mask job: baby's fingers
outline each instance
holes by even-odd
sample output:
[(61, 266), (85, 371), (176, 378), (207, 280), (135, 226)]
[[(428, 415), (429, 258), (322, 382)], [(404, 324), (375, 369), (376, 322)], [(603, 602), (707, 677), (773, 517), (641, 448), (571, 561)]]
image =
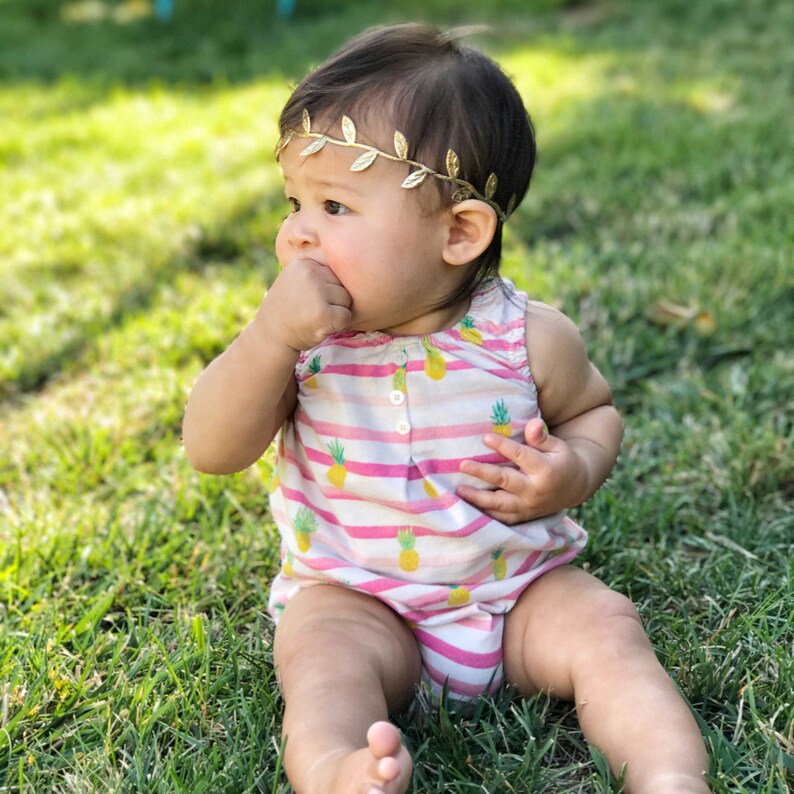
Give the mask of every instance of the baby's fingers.
[(460, 472), (476, 478), (491, 486), (498, 488), (506, 488), (509, 481), (507, 475), (510, 469), (502, 465), (483, 463), (472, 460), (463, 460), (460, 465)]
[(520, 469), (527, 472), (535, 470), (537, 466), (543, 465), (545, 449), (538, 449), (494, 433), (487, 433), (483, 438), (484, 444), (501, 455)]
[(347, 329), (352, 321), (352, 314), (348, 306), (338, 305), (329, 305), (326, 310), (325, 315), (326, 322), (318, 331), (317, 336), (318, 342), (323, 340), (331, 334)]
[(481, 489), (469, 486), (459, 486), (456, 492), (459, 497), (493, 518), (506, 524), (512, 524), (522, 520), (521, 505), (520, 500), (515, 495), (503, 490), (495, 490)]
[(332, 305), (344, 307), (348, 309), (352, 306), (352, 298), (346, 289), (341, 284), (329, 284), (327, 287), (327, 292), (326, 296), (329, 303)]

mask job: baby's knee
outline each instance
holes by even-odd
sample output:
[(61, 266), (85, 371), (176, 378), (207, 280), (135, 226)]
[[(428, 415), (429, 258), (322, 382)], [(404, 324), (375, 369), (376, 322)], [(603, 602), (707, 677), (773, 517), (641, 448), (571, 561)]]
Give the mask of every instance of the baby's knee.
[(282, 685), (286, 676), (299, 679), (311, 677), (340, 681), (351, 675), (361, 676), (368, 670), (380, 678), (385, 672), (400, 678), (420, 670), (418, 651), (413, 636), (403, 621), (386, 606), (368, 597), (333, 586), (317, 586), (308, 589), (288, 604), (279, 621), (274, 640), (274, 661)]
[(605, 589), (590, 597), (581, 617), (581, 625), (584, 636), (582, 646), (586, 649), (585, 655), (591, 657), (598, 653), (615, 654), (622, 654), (634, 649), (645, 651), (650, 650), (650, 644), (637, 609), (630, 599), (620, 593), (610, 589)]

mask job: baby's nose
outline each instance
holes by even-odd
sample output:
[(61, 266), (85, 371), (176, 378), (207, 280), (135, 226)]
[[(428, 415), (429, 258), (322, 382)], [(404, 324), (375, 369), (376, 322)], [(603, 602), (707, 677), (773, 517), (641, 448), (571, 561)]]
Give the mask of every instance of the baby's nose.
[(303, 248), (316, 245), (318, 244), (318, 237), (314, 227), (309, 218), (305, 217), (296, 217), (291, 220), (289, 228), (289, 241), (293, 246)]

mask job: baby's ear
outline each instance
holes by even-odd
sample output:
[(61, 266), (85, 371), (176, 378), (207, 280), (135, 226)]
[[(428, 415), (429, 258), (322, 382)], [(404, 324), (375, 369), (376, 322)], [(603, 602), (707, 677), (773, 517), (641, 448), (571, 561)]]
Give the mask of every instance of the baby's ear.
[(487, 248), (493, 239), (497, 223), (496, 211), (482, 200), (468, 199), (452, 206), (448, 211), (449, 225), (448, 237), (442, 253), (443, 260), (449, 265), (465, 265), (477, 259)]

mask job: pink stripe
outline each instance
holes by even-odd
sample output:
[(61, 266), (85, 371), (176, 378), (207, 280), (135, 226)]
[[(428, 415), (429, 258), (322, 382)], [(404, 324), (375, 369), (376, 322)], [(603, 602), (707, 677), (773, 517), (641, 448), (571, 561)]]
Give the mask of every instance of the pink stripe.
[[(488, 352), (509, 352), (521, 346), (525, 346), (525, 340), (523, 336), (518, 340), (514, 341), (505, 338), (509, 333), (511, 329), (507, 326), (493, 326), (487, 329), (483, 324), (477, 329), (488, 334), (488, 336), (483, 335), (483, 344), (476, 346), (478, 350)], [(460, 331), (456, 329), (449, 332), (453, 338), (467, 346), (469, 345), (468, 341), (463, 338)], [(459, 347), (445, 346), (438, 345), (441, 349), (450, 350), (459, 350)]]
[(494, 619), (499, 618), (503, 618), (503, 615), (499, 614), (495, 615), (492, 615), (492, 620), (485, 620), (481, 617), (475, 617), (458, 620), (455, 625), (471, 631), (478, 631), (486, 633), (489, 633), (494, 630), (493, 627)]
[[(429, 498), (410, 503), (393, 500), (381, 500), (377, 501), (378, 506), (398, 510), (411, 516), (420, 516), (430, 513), (438, 512), (448, 509), (461, 502), (459, 498), (453, 494), (448, 494), (436, 499)], [(326, 501), (363, 502), (371, 505), (371, 500), (348, 492), (340, 491), (331, 486), (325, 486), (317, 485)], [(303, 497), (302, 492), (291, 489), (282, 484), (281, 489), (285, 497), (291, 500), (302, 504), (319, 514), (330, 516), (334, 514), (324, 512), (312, 502)], [(458, 533), (440, 532), (441, 536), (454, 536)], [(329, 518), (329, 522), (341, 527), (343, 525)], [(405, 526), (403, 522), (399, 527)]]
[(421, 644), (450, 660), (461, 665), (476, 669), (484, 669), (496, 667), (502, 660), (502, 648), (485, 653), (477, 653), (463, 650), (444, 641), (429, 632), (417, 627), (413, 632)]
[[(334, 514), (319, 507), (309, 500), (303, 492), (288, 488), (282, 484), (281, 489), (286, 499), (309, 508), (326, 522), (341, 529), (351, 538), (376, 540), (396, 538), (397, 530), (403, 528), (406, 524), (394, 525), (372, 525), (346, 526), (339, 522)], [(434, 536), (445, 538), (466, 537), (478, 531), (488, 524), (491, 519), (485, 514), (480, 514), (476, 519), (460, 529), (452, 531), (439, 531), (415, 525), (413, 529), (415, 537)], [(433, 505), (438, 505), (441, 499), (430, 500)]]
[[(416, 537), (463, 538), (475, 533), (484, 527), (490, 520), (487, 516), (483, 515), (478, 517), (467, 525), (455, 531), (440, 531), (418, 526), (412, 527), (415, 538)], [(359, 539), (392, 539), (396, 537), (396, 531), (404, 525), (398, 526), (364, 526), (344, 527), (348, 537)]]
[(505, 335), (512, 330), (525, 329), (525, 317), (523, 315), (513, 320), (507, 322), (499, 323), (485, 319), (480, 324), (481, 329), (494, 336)]
[(381, 578), (354, 585), (356, 589), (375, 595), (377, 595), (388, 591), (395, 590), (407, 584), (399, 581), (386, 578)]
[(496, 675), (489, 691), (488, 683), (484, 682), (480, 684), (464, 682), (444, 674), (436, 668), (423, 660), (423, 665), (428, 675), (435, 684), (442, 690), (445, 686), (449, 692), (465, 697), (472, 698), (494, 691), (498, 687), (501, 682), (501, 677)]
[(517, 600), (526, 588), (544, 574), (555, 568), (567, 563), (576, 557), (581, 549), (571, 549), (563, 554), (550, 558), (535, 569), (531, 571), (532, 575), (528, 580), (524, 580), (520, 586), (512, 592), (504, 595), (504, 598), (510, 600)]
[(337, 569), (350, 567), (351, 563), (341, 561), (340, 559), (329, 557), (303, 557), (302, 555), (296, 558), (300, 563), (314, 571), (332, 571)]
[(391, 378), (398, 367), (395, 363), (379, 364), (358, 364), (352, 363), (348, 364), (328, 365), (324, 366), (322, 372), (329, 374), (336, 374), (355, 377), (378, 378)]
[[(384, 464), (368, 462), (362, 462), (346, 460), (344, 465), (347, 472), (361, 476), (379, 478), (394, 478), (414, 480), (420, 480), (427, 476), (435, 474), (449, 474), (458, 473), (460, 469), (460, 463), (464, 460), (473, 460), (478, 462), (500, 464), (504, 463), (505, 459), (497, 453), (491, 452), (486, 454), (457, 459), (432, 459), (421, 461), (421, 470), (416, 465), (398, 464)], [(330, 468), (334, 463), (333, 458), (329, 453), (306, 446), (304, 448), (306, 456), (311, 462)], [(286, 458), (291, 464), (300, 465), (291, 453)], [(309, 471), (301, 466), (301, 474), (307, 476)]]
[(353, 349), (379, 348), (389, 338), (387, 334), (376, 333), (370, 334), (363, 333), (356, 331), (345, 331), (327, 338), (325, 342), (321, 346), (336, 345), (346, 348)]
[[(296, 420), (298, 424), (312, 429), (317, 435), (348, 440), (362, 440), (405, 445), (409, 444), (409, 437), (393, 431), (383, 431), (371, 430), (364, 427), (347, 425), (336, 423), (310, 420), (302, 410), (296, 414)], [(487, 421), (481, 421), (463, 424), (422, 427), (411, 428), (410, 441), (433, 440), (466, 436), (480, 437), (491, 430), (491, 423)]]
[[(379, 477), (397, 477), (405, 480), (411, 468), (404, 464), (385, 464), (363, 463), (345, 460), (345, 468), (348, 473), (361, 474)], [(329, 468), (334, 463), (333, 458), (330, 454), (310, 447), (304, 447), (306, 457), (313, 462)]]
[[(377, 364), (368, 364), (348, 363), (350, 364), (326, 365), (322, 371), (327, 373), (359, 378), (363, 377), (372, 378), (390, 378), (399, 367), (395, 363)], [(446, 361), (446, 371), (465, 371), (474, 369), (474, 365), (464, 360)], [(406, 364), (408, 372), (420, 372), (425, 370), (425, 358), (414, 358)]]
[(538, 550), (531, 553), (518, 568), (513, 574), (511, 578), (520, 576), (532, 570), (541, 556), (546, 554), (549, 552), (542, 550)]

